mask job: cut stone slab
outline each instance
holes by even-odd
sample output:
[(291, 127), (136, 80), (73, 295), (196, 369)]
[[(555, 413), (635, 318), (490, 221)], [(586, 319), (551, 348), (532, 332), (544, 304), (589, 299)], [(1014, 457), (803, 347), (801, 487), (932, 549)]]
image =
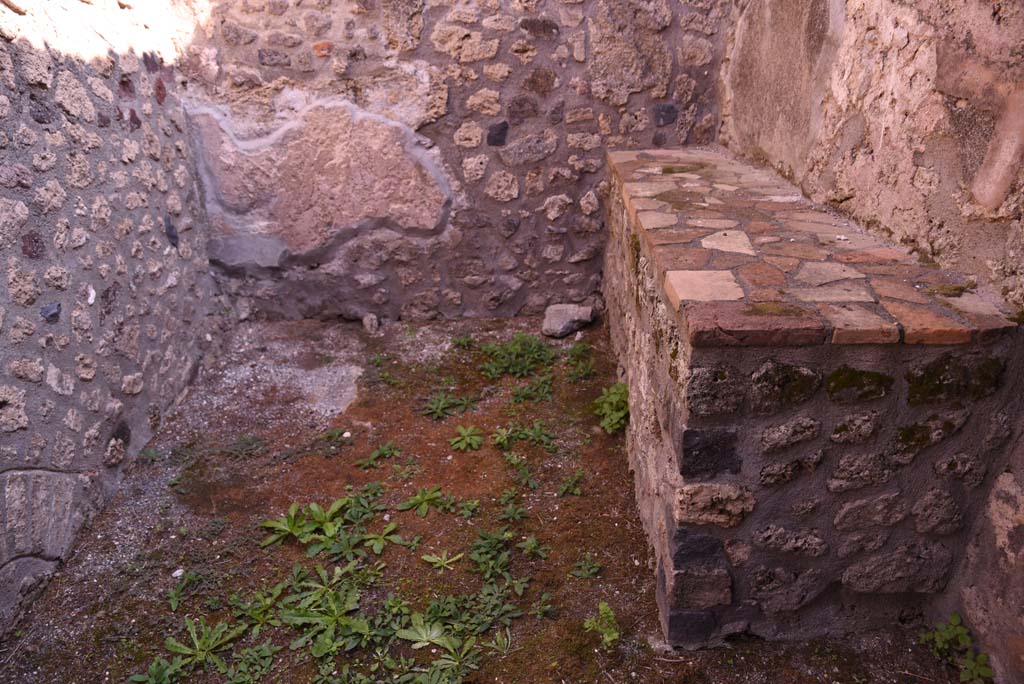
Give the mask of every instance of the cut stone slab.
[(787, 291), (799, 301), (814, 302), (855, 302), (868, 303), (876, 301), (874, 297), (865, 286), (859, 283), (845, 282), (808, 288), (794, 288)]
[(798, 281), (815, 287), (842, 280), (853, 279), (863, 279), (865, 275), (850, 267), (832, 262), (810, 262), (803, 264), (794, 278)]
[(882, 304), (888, 312), (896, 318), (904, 330), (904, 343), (910, 344), (948, 345), (957, 344), (966, 344), (971, 341), (972, 333), (971, 329), (946, 316), (939, 314), (924, 306), (917, 306), (891, 300), (883, 300)]
[(720, 251), (733, 252), (755, 256), (756, 254), (748, 236), (744, 232), (736, 230), (730, 230), (714, 233), (702, 239), (701, 244), (706, 249), (716, 249)]
[(665, 287), (666, 293), (674, 308), (678, 310), (682, 301), (734, 301), (744, 298), (744, 292), (731, 271), (685, 271), (674, 270), (666, 272), (665, 281)]
[(666, 228), (674, 226), (678, 224), (679, 219), (678, 214), (654, 211), (639, 211), (637, 217), (642, 226), (648, 230), (656, 230), (660, 228)]
[(594, 317), (594, 307), (571, 304), (557, 304), (547, 307), (542, 327), (542, 333), (547, 336), (557, 338), (565, 337), (581, 329), (593, 321)]
[(833, 327), (832, 344), (894, 344), (899, 342), (900, 335), (898, 326), (863, 307), (858, 305), (836, 303), (838, 304), (820, 304), (819, 309)]
[(695, 347), (763, 346), (767, 347), (816, 345), (825, 342), (830, 330), (814, 312), (805, 308), (789, 304), (771, 302), (763, 303), (731, 302), (698, 302), (685, 307), (688, 341)]

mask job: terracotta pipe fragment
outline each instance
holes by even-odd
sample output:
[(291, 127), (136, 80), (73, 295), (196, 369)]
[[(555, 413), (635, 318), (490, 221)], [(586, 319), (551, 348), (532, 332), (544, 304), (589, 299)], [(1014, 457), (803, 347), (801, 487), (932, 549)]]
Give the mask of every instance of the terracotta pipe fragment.
[(1024, 160), (1024, 86), (1019, 86), (1005, 98), (1002, 113), (998, 119), (983, 162), (976, 175), (971, 187), (972, 196), (977, 203), (988, 211), (996, 211), (1005, 200)]

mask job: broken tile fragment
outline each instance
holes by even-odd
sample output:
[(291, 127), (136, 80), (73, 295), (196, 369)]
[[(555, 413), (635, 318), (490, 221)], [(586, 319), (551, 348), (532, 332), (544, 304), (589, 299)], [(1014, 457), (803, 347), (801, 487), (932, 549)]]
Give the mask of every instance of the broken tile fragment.
[(682, 301), (729, 301), (743, 299), (744, 293), (731, 271), (709, 271), (675, 270), (666, 272), (665, 281), (666, 293), (674, 308), (678, 309)]

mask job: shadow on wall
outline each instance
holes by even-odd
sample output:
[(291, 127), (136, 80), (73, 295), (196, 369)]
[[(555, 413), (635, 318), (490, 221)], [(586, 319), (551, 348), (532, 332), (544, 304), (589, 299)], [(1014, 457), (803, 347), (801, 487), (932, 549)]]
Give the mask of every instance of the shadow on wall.
[(715, 83), (729, 3), (700, 0), (584, 0), (574, 3), (542, 3), (535, 0), (488, 0), (446, 4), (411, 0), (296, 3), (283, 0), (217, 2), (183, 58), (212, 234), (211, 252), (225, 284), (246, 306), (279, 316), (377, 316), (408, 319), (533, 313), (554, 302), (591, 302), (598, 296), (604, 233), (600, 212), (605, 147), (674, 145), (712, 140), (718, 123)]
[(122, 10), (116, 1), (51, 0), (22, 8), (15, 2), (0, 4), (0, 269), (0, 563), (0, 633), (10, 625), (19, 609), (66, 556), (80, 527), (117, 487), (121, 467), (138, 453), (160, 421), (163, 413), (193, 377), (219, 321), (209, 313), (224, 306), (216, 302), (201, 228), (204, 222), (174, 72), (167, 65), (193, 31), (195, 15), (175, 5)]

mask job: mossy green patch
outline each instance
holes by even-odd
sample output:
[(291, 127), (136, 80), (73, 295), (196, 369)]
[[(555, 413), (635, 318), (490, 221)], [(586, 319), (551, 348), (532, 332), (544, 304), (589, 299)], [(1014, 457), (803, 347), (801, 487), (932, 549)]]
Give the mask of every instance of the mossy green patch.
[(856, 369), (844, 364), (826, 378), (826, 390), (831, 400), (840, 402), (865, 401), (881, 398), (887, 395), (891, 389), (895, 379), (883, 373), (872, 371)]
[(949, 298), (959, 298), (965, 293), (976, 288), (978, 283), (972, 281), (963, 285), (943, 284), (935, 286), (929, 290), (929, 294), (942, 296)]
[(909, 384), (908, 403), (913, 406), (956, 400), (966, 397), (977, 400), (991, 395), (1000, 387), (1006, 363), (1001, 359), (994, 357), (985, 357), (969, 361), (948, 353), (941, 357), (922, 367), (911, 371), (907, 377)]

